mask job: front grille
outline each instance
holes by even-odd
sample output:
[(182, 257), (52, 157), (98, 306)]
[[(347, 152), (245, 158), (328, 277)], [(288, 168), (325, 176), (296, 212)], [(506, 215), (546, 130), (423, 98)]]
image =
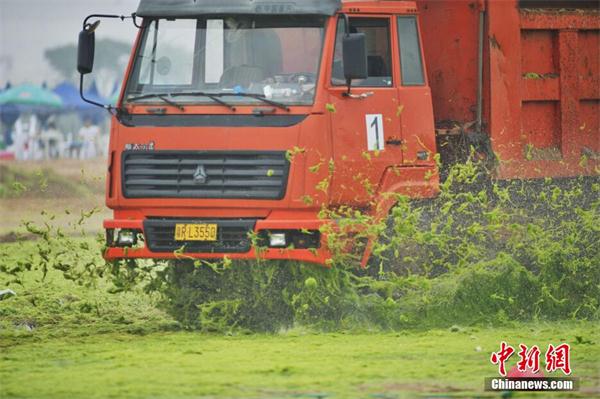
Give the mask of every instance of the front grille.
[[(151, 251), (159, 253), (171, 252), (181, 250), (185, 253), (243, 253), (248, 252), (251, 248), (251, 241), (247, 234), (254, 230), (256, 220), (201, 220), (195, 219), (191, 220), (183, 219), (148, 219), (144, 221), (144, 228), (146, 244)], [(175, 241), (175, 228), (176, 224), (218, 224), (218, 240), (213, 242), (189, 241)]]
[(282, 199), (285, 195), (289, 168), (289, 164), (284, 152), (231, 152), (207, 151), (125, 151), (122, 160), (122, 182), (124, 197), (129, 198), (186, 198), (219, 199)]

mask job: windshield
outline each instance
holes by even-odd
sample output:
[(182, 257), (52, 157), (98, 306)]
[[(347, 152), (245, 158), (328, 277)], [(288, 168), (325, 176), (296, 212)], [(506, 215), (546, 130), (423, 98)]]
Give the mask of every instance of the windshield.
[(145, 103), (158, 101), (155, 95), (177, 96), (177, 103), (215, 104), (215, 97), (197, 94), (202, 93), (227, 95), (227, 104), (261, 104), (260, 97), (289, 105), (308, 105), (313, 103), (323, 44), (325, 18), (313, 16), (231, 16), (195, 19), (153, 20), (145, 28), (132, 73), (128, 81), (125, 102)]

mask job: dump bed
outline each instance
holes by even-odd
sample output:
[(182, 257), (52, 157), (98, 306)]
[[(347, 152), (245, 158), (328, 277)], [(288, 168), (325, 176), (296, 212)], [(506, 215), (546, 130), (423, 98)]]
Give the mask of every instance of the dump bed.
[(492, 147), (500, 162), (500, 176), (506, 178), (530, 178), (550, 176), (572, 176), (598, 173), (600, 149), (600, 19), (598, 0), (566, 1), (515, 0), (497, 1), (455, 1), (419, 0), (418, 4), (422, 19), (422, 32), (429, 77), (433, 95), (435, 117), (441, 134), (461, 134), (468, 129), (447, 128), (454, 126), (476, 126), (468, 123), (477, 119), (480, 20), (483, 16), (483, 79), (482, 91), (483, 131), (491, 140)]

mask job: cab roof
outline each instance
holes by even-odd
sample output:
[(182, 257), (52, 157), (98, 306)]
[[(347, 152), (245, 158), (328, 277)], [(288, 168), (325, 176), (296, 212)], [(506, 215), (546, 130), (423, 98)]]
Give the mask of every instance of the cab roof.
[(266, 14), (289, 15), (323, 15), (330, 16), (335, 14), (342, 6), (342, 0), (222, 0), (141, 0), (136, 15), (149, 18), (180, 18), (193, 17), (201, 15), (238, 14)]

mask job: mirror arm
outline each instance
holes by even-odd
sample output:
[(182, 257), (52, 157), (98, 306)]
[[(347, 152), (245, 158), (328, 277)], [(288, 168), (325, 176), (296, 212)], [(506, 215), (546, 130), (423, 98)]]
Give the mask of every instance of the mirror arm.
[(99, 103), (88, 99), (85, 96), (83, 92), (83, 88), (84, 76), (83, 74), (80, 74), (80, 95), (83, 101), (90, 104), (109, 110), (113, 107), (112, 106), (104, 104)]
[[(343, 12), (342, 16), (344, 17), (345, 23), (345, 35), (348, 36), (350, 35), (350, 25), (349, 16)], [(347, 79), (347, 92), (342, 95), (345, 97), (351, 97), (351, 89), (352, 79)]]
[(84, 95), (83, 90), (83, 86), (84, 76), (82, 73), (80, 76), (80, 95), (83, 101), (92, 105), (97, 106), (106, 110), (112, 115), (116, 117), (119, 122), (124, 123), (123, 118), (128, 112), (124, 109), (107, 104), (103, 104), (87, 99)]
[(346, 36), (349, 36), (350, 34), (350, 25), (349, 16), (345, 13), (341, 15), (344, 17), (345, 23), (345, 32)]
[(347, 91), (344, 93), (343, 94), (344, 97), (351, 97), (352, 95), (351, 91), (352, 83), (352, 79), (347, 79)]
[(139, 29), (145, 29), (147, 26), (147, 24), (144, 24), (144, 20), (145, 21), (142, 17), (142, 23), (138, 25), (137, 20), (137, 15), (136, 13), (132, 13), (131, 15), (134, 26)]
[[(89, 31), (93, 27), (95, 30), (94, 24), (89, 23), (89, 20), (93, 18), (97, 18), (120, 19), (122, 22), (126, 19), (132, 19), (133, 25), (140, 30), (146, 27), (143, 23), (140, 25), (137, 24), (137, 17), (136, 13), (132, 13), (130, 16), (109, 14), (91, 14), (86, 17), (83, 22), (83, 30)], [(83, 92), (84, 82), (84, 75), (80, 73), (80, 96), (83, 101), (90, 104), (104, 109), (121, 121), (124, 111), (121, 109), (108, 104), (102, 104), (86, 98)]]
[(106, 14), (93, 14), (89, 15), (84, 19), (83, 24), (83, 28), (85, 29), (91, 25), (87, 22), (92, 18), (100, 18), (117, 19), (121, 19), (119, 20), (123, 21), (126, 19), (132, 19), (135, 26), (139, 28), (141, 27), (136, 24), (136, 15), (137, 14), (133, 13), (129, 16), (122, 15)]

